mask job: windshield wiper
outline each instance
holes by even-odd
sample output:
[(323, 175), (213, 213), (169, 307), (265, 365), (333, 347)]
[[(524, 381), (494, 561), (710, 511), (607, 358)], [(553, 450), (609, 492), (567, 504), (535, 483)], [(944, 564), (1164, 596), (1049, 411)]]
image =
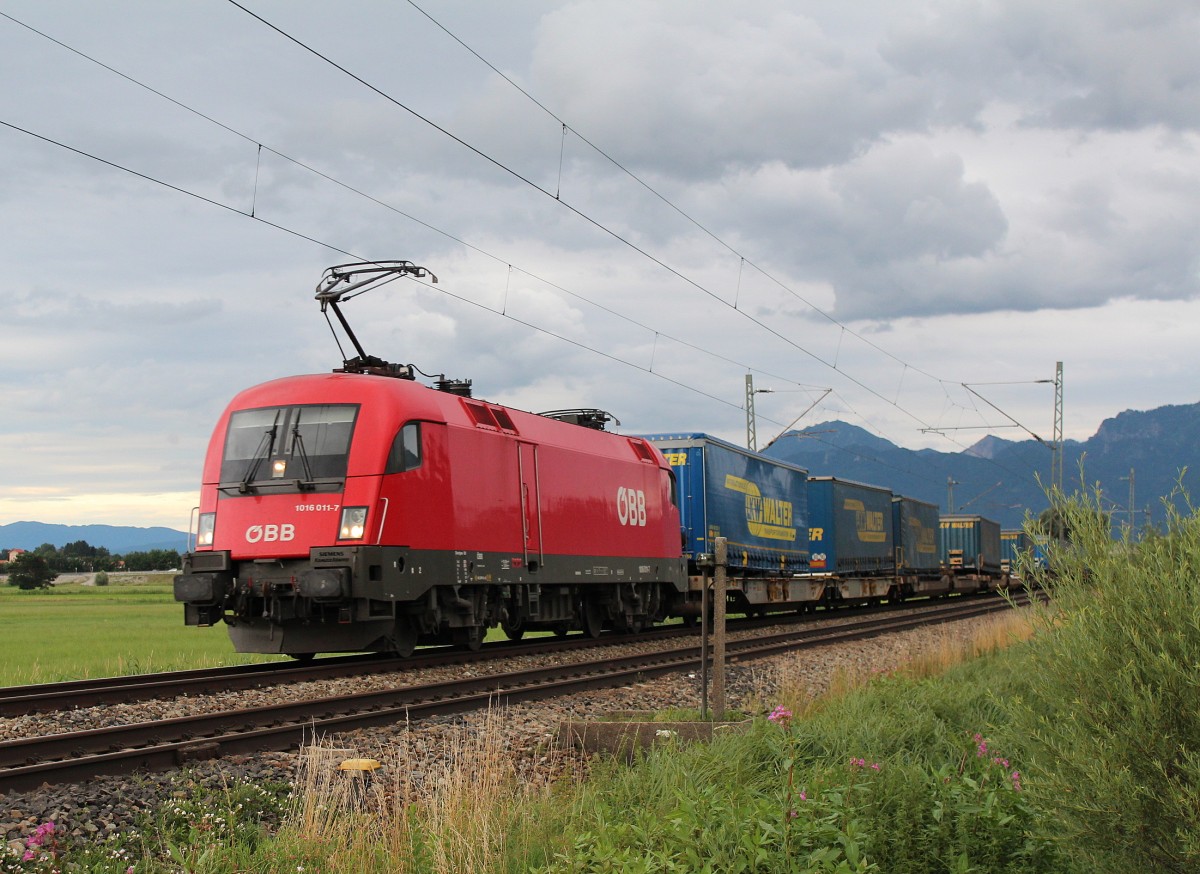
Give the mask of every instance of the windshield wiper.
[(270, 427), (265, 431), (255, 452), (251, 458), (246, 471), (239, 486), (239, 493), (246, 494), (252, 490), (251, 484), (264, 458), (269, 458), (273, 452), (281, 410), (276, 410), (274, 421)]
[(304, 480), (296, 479), (296, 485), (301, 491), (315, 489), (310, 463), (304, 445), (302, 436), (300, 432), (300, 414), (298, 410), (292, 432), (292, 448), (293, 456), (298, 452), (302, 463), (305, 476)]

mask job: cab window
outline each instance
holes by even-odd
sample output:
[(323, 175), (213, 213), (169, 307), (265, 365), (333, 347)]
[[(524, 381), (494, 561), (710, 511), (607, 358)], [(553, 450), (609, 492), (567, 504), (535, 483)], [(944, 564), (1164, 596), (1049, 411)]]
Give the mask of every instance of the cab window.
[(397, 434), (393, 442), (389, 455), (385, 473), (390, 474), (408, 471), (419, 467), (422, 461), (421, 432), (420, 422), (405, 423)]

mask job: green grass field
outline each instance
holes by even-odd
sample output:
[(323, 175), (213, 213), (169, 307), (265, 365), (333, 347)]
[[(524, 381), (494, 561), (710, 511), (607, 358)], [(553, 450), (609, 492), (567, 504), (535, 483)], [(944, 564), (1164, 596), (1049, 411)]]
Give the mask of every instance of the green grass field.
[(223, 626), (208, 628), (184, 627), (182, 606), (172, 599), (172, 574), (111, 574), (109, 586), (98, 587), (66, 582), (46, 590), (24, 591), (5, 585), (0, 587), (0, 685), (14, 685), (275, 660), (283, 657), (235, 653)]
[[(0, 583), (0, 686), (46, 683), (66, 680), (211, 667), (267, 661), (287, 660), (287, 656), (235, 653), (224, 625), (207, 628), (188, 627), (183, 624), (183, 606), (173, 600), (172, 573), (113, 573), (107, 586), (99, 587), (74, 581), (87, 575), (65, 575), (51, 589), (26, 591)], [(501, 629), (491, 629), (485, 640), (504, 640)], [(528, 634), (529, 638), (548, 636), (550, 631)]]

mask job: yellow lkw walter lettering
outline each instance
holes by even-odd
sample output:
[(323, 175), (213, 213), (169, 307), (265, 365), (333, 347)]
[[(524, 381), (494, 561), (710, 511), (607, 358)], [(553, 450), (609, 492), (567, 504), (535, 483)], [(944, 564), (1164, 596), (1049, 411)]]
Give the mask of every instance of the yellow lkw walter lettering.
[(936, 530), (930, 527), (922, 525), (920, 520), (914, 517), (910, 521), (910, 526), (916, 531), (917, 552), (931, 555), (937, 553), (937, 543)]
[(745, 479), (731, 475), (726, 475), (724, 487), (745, 495), (746, 516), (749, 533), (754, 536), (770, 539), (792, 541), (796, 540), (796, 529), (792, 527), (793, 517), (793, 507), (791, 502), (773, 498), (764, 498), (757, 485)]
[(844, 509), (855, 513), (857, 535), (860, 542), (881, 543), (886, 541), (886, 532), (884, 528), (884, 513), (876, 511), (868, 511), (861, 500), (853, 499), (846, 499), (844, 503)]

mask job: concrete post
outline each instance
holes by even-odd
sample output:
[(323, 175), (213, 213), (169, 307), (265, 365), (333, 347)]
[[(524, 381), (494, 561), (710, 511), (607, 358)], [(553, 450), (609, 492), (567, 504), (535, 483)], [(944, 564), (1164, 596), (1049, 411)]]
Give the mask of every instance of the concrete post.
[(709, 584), (711, 572), (711, 568), (706, 566), (703, 570), (703, 579), (701, 593), (701, 668), (700, 674), (701, 698), (700, 719), (709, 719), (708, 700), (709, 652), (709, 629), (708, 616)]
[(727, 538), (718, 536), (715, 547), (716, 554), (713, 597), (714, 615), (713, 696), (714, 721), (722, 721), (725, 717), (725, 654), (726, 632), (726, 598), (728, 557)]

